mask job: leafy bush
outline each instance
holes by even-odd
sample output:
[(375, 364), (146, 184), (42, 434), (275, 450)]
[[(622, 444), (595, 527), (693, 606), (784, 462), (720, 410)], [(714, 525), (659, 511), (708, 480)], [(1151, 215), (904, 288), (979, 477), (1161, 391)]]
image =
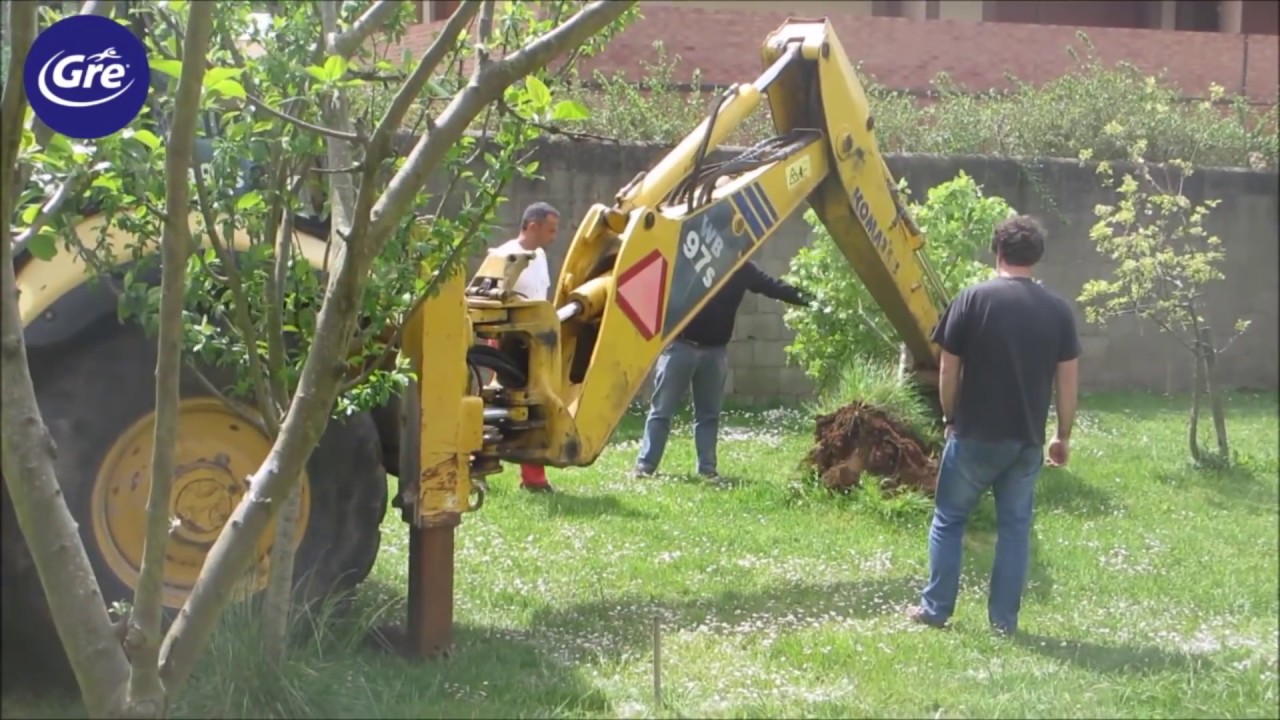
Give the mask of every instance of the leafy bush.
[[(824, 392), (837, 386), (846, 367), (863, 362), (893, 363), (899, 351), (895, 331), (862, 282), (849, 269), (849, 264), (811, 209), (804, 216), (813, 229), (815, 240), (798, 250), (786, 279), (809, 290), (814, 296), (814, 308), (787, 308), (783, 318), (796, 335), (787, 351)], [(938, 271), (949, 297), (971, 283), (990, 277), (993, 268), (978, 259), (988, 247), (995, 224), (1015, 212), (1002, 198), (984, 196), (979, 185), (963, 171), (952, 180), (930, 189), (924, 204), (909, 203), (908, 210), (926, 239), (924, 255)], [(905, 181), (899, 185), (906, 191)]]
[[(1096, 160), (1126, 161), (1129, 148), (1142, 144), (1146, 161), (1161, 162), (1180, 157), (1202, 166), (1275, 168), (1280, 154), (1277, 105), (1260, 109), (1214, 85), (1209, 99), (1190, 101), (1162, 74), (1148, 75), (1127, 62), (1106, 66), (1097, 58), (1086, 35), (1077, 34), (1084, 51), (1067, 48), (1076, 66), (1064, 75), (1038, 87), (1015, 80), (1014, 90), (977, 93), (960, 90), (944, 72), (933, 81), (934, 101), (924, 105), (906, 92), (888, 90), (864, 74), (863, 82), (876, 118), (876, 136), (882, 151), (940, 154), (974, 154), (1026, 158), (1075, 158), (1082, 148), (1092, 148)], [(672, 80), (680, 57), (670, 57), (658, 42), (656, 63), (643, 63), (646, 89), (642, 92), (617, 74), (594, 73), (595, 88), (578, 87), (574, 96), (592, 109), (592, 117), (576, 129), (630, 141), (675, 143), (696, 126), (709, 110), (719, 93), (704, 90), (686, 91)], [(773, 134), (767, 110), (761, 109), (730, 137), (730, 144), (745, 145)], [(1124, 132), (1103, 137), (1104, 127), (1123, 126)], [(695, 69), (691, 86), (700, 88), (702, 74)]]

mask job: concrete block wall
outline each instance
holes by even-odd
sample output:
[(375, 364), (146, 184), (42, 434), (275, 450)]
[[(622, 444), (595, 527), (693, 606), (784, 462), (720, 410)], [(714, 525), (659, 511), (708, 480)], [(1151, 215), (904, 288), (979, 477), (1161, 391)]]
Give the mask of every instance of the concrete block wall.
[[(1221, 377), (1227, 385), (1239, 388), (1276, 389), (1278, 356), (1277, 309), (1280, 302), (1278, 221), (1280, 198), (1277, 173), (1227, 169), (1198, 171), (1188, 183), (1190, 197), (1222, 200), (1209, 221), (1209, 229), (1223, 238), (1227, 259), (1223, 269), (1227, 279), (1208, 290), (1210, 322), (1225, 333), (1236, 317), (1254, 321), (1251, 328), (1220, 360)], [(1064, 159), (1026, 164), (1000, 158), (902, 155), (887, 158), (894, 176), (905, 177), (917, 197), (963, 170), (981, 184), (987, 194), (1001, 196), (1020, 211), (1040, 216), (1049, 233), (1049, 247), (1039, 274), (1047, 285), (1073, 301), (1086, 280), (1107, 274), (1108, 263), (1097, 254), (1088, 238), (1096, 204), (1110, 201), (1109, 192), (1101, 187), (1092, 169)], [(549, 257), (555, 275), (576, 225), (593, 202), (611, 203), (615, 192), (664, 154), (665, 147), (558, 141), (544, 143), (539, 152), (541, 180), (516, 182), (501, 210), (502, 231), (489, 240), (492, 246), (516, 234), (520, 212), (529, 203), (540, 199), (551, 203), (562, 212), (562, 236)], [(1188, 385), (1191, 356), (1175, 342), (1144, 323), (1120, 322), (1101, 328), (1089, 325), (1078, 310), (1077, 319), (1083, 343), (1082, 384), (1086, 391), (1119, 390), (1184, 391)], [(740, 311), (729, 351), (732, 371), (729, 390), (738, 401), (753, 403), (802, 400), (811, 396), (812, 387), (799, 367), (788, 364), (784, 349), (793, 336), (782, 321), (783, 304), (748, 294)], [(754, 256), (763, 269), (776, 276), (784, 274), (799, 247), (811, 241), (811, 232), (797, 211)]]

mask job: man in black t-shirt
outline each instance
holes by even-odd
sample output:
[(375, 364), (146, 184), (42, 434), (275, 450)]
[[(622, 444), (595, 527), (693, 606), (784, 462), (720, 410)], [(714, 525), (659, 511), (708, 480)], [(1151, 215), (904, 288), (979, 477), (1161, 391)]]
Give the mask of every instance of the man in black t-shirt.
[(954, 613), (961, 566), (963, 533), (970, 514), (988, 487), (994, 492), (997, 517), (997, 544), (990, 580), (988, 620), (997, 632), (1015, 633), (1027, 570), (1035, 484), (1044, 461), (1045, 427), (1052, 392), (1056, 384), (1057, 428), (1049, 447), (1049, 463), (1066, 465), (1077, 399), (1077, 360), (1080, 350), (1071, 304), (1032, 279), (1032, 269), (1044, 253), (1044, 232), (1032, 218), (1020, 216), (1001, 222), (993, 232), (992, 250), (996, 257), (998, 277), (964, 289), (952, 301), (940, 319), (932, 338), (941, 348), (940, 393), (947, 438), (940, 464), (933, 520), (928, 537), (930, 576), (919, 605), (909, 613), (914, 621), (941, 628)]
[(651, 404), (633, 474), (647, 477), (655, 472), (664, 452), (672, 418), (686, 390), (692, 387), (694, 411), (694, 435), (698, 474), (710, 479), (717, 478), (717, 435), (725, 382), (728, 370), (727, 345), (732, 337), (737, 311), (747, 291), (794, 305), (806, 305), (810, 302), (798, 289), (763, 272), (755, 263), (748, 261), (742, 265), (690, 321), (678, 336), (663, 351), (657, 361)]

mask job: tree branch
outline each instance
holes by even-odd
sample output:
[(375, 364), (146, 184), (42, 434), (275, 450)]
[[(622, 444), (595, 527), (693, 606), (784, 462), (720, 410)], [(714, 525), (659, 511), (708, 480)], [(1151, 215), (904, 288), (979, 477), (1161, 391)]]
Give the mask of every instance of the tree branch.
[(352, 174), (362, 172), (365, 166), (364, 162), (358, 162), (352, 165), (340, 168), (332, 169), (317, 167), (309, 168), (309, 171), (318, 174)]
[(15, 239), (16, 244), (27, 242), (38, 233), (51, 218), (59, 212), (62, 206), (68, 198), (79, 193), (82, 176), (65, 181), (42, 207), (38, 215), (27, 229)]
[[(275, 253), (273, 273), (268, 277), (265, 288), (267, 313), (268, 364), (272, 371), (270, 379), (275, 402), (282, 412), (288, 412), (289, 392), (283, 370), (287, 359), (284, 337), (283, 320), (284, 290), (287, 284), (290, 255), (293, 247), (292, 242), (294, 231), (293, 213), (286, 210), (276, 237)], [(305, 179), (305, 173), (299, 173), (287, 197), (295, 197)]]
[(490, 63), (490, 56), (489, 41), (492, 36), (495, 4), (494, 0), (483, 0), (481, 8), (477, 31), (477, 41), (475, 46), (477, 69), (481, 70)]
[(459, 35), (479, 10), (482, 3), (475, 0), (464, 0), (420, 58), (409, 78), (396, 94), (373, 134), (373, 144), (382, 152), (392, 138), (408, 111), (440, 64), (457, 42)]
[(227, 284), (232, 294), (233, 312), (233, 325), (240, 335), (245, 345), (250, 378), (253, 383), (257, 403), (269, 436), (273, 436), (278, 425), (279, 409), (273, 401), (257, 349), (257, 336), (249, 310), (249, 304), (234, 247), (222, 241), (215, 227), (216, 222), (207, 194), (203, 179), (199, 173), (195, 173), (195, 186), (207, 236), (219, 259), (225, 267)]
[(333, 129), (310, 123), (274, 108), (255, 96), (246, 93), (246, 98), (252, 106), (263, 111), (279, 120), (293, 125), (301, 129), (335, 139), (362, 144), (366, 144), (366, 139), (354, 132), (350, 132)]
[[(356, 221), (358, 198), (364, 196), (378, 165), (380, 148), (366, 144), (364, 161), (366, 165), (358, 195), (351, 177), (345, 174), (331, 175), (329, 182), (330, 197), (331, 237), (351, 232)], [(322, 118), (335, 128), (344, 129), (351, 126), (350, 105), (345, 94), (338, 92), (326, 98), (321, 107)], [(337, 4), (331, 0), (326, 0), (319, 3), (323, 37), (329, 54), (337, 54), (339, 49), (336, 45), (338, 12)], [(341, 141), (327, 143), (327, 162), (329, 167), (342, 167), (351, 165), (351, 148)]]
[(424, 186), (430, 173), (440, 162), (449, 148), (456, 143), (472, 120), (487, 105), (501, 98), (503, 91), (517, 80), (549, 62), (559, 54), (582, 43), (625, 13), (635, 2), (613, 0), (594, 0), (562, 25), (548, 32), (525, 47), (477, 72), (468, 85), (451, 100), (442, 113), (433, 131), (426, 134), (417, 142), (404, 165), (391, 180), (385, 193), (372, 208), (372, 223), (368, 231), (372, 237), (382, 238), (388, 235), (397, 220), (409, 207), (420, 188)]
[(79, 15), (96, 15), (104, 17), (109, 16), (111, 8), (114, 3), (110, 1), (96, 0), (87, 0), (82, 6)]
[(0, 417), (5, 431), (0, 434), (0, 463), (18, 525), (28, 547), (58, 635), (74, 673), (86, 711), (96, 717), (119, 711), (129, 669), (74, 520), (63, 497), (54, 466), (56, 448), (40, 413), (32, 381), (18, 302), (10, 221), (21, 182), (17, 159), (27, 102), (21, 73), (36, 31), (36, 3), (8, 2), (5, 22), (9, 37), (10, 55), (0, 103), (0, 218), (0, 309)]
[(200, 369), (193, 361), (188, 360), (186, 364), (196, 379), (207, 392), (228, 407), (241, 419), (265, 435), (270, 435), (270, 431), (262, 420), (254, 416), (245, 405), (228, 396), (213, 383)]
[(181, 370), (183, 358), (183, 307), (185, 298), (187, 261), (192, 245), (187, 219), (190, 201), (187, 176), (194, 150), (206, 54), (213, 27), (213, 4), (200, 2), (189, 5), (181, 74), (178, 83), (165, 160), (166, 219), (162, 242), (162, 269), (156, 385), (155, 423), (146, 529), (142, 560), (126, 644), (132, 667), (128, 693), (129, 709), (140, 716), (165, 716), (168, 700), (159, 675), (158, 659), (162, 633), (161, 628), (165, 555), (170, 527), (170, 495), (176, 459)]
[(370, 35), (389, 22), (401, 3), (385, 0), (377, 0), (362, 16), (357, 19), (349, 29), (335, 36), (329, 44), (330, 50), (346, 59), (350, 58)]
[(504, 101), (499, 101), (498, 105), (508, 112), (519, 117), (533, 127), (550, 134), (562, 136), (575, 140), (588, 140), (600, 142), (622, 143), (620, 139), (591, 133), (570, 131), (528, 119), (522, 117)]

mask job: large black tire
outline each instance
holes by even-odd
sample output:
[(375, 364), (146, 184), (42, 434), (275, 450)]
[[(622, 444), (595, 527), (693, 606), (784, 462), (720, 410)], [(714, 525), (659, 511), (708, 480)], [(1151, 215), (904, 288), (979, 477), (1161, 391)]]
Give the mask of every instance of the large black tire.
[[(53, 361), (31, 362), (40, 411), (56, 445), (56, 469), (69, 509), (79, 524), (81, 537), (97, 576), (106, 603), (132, 599), (133, 588), (109, 566), (91, 528), (91, 496), (98, 469), (121, 432), (154, 410), (156, 342), (133, 325), (123, 327), (112, 324), (111, 329), (85, 341)], [(308, 464), (310, 498), (306, 529), (295, 557), (294, 575), (299, 594), (310, 602), (353, 588), (368, 576), (380, 547), (380, 525), (387, 508), (387, 480), (377, 428), (367, 412), (342, 420), (331, 419)], [(15, 582), (28, 587), (6, 587), (6, 624), (15, 616), (15, 596), (43, 598), (28, 559), (27, 572), (5, 578), (5, 585)], [(184, 367), (181, 389), (183, 399), (211, 396), (195, 374)], [(206, 369), (204, 374), (217, 384), (226, 378), (226, 372)], [(34, 614), (47, 618), (47, 608), (41, 607)], [(21, 561), (5, 563), (9, 568), (22, 567)], [(6, 540), (15, 533), (6, 528)], [(6, 524), (12, 512), (6, 507)]]

